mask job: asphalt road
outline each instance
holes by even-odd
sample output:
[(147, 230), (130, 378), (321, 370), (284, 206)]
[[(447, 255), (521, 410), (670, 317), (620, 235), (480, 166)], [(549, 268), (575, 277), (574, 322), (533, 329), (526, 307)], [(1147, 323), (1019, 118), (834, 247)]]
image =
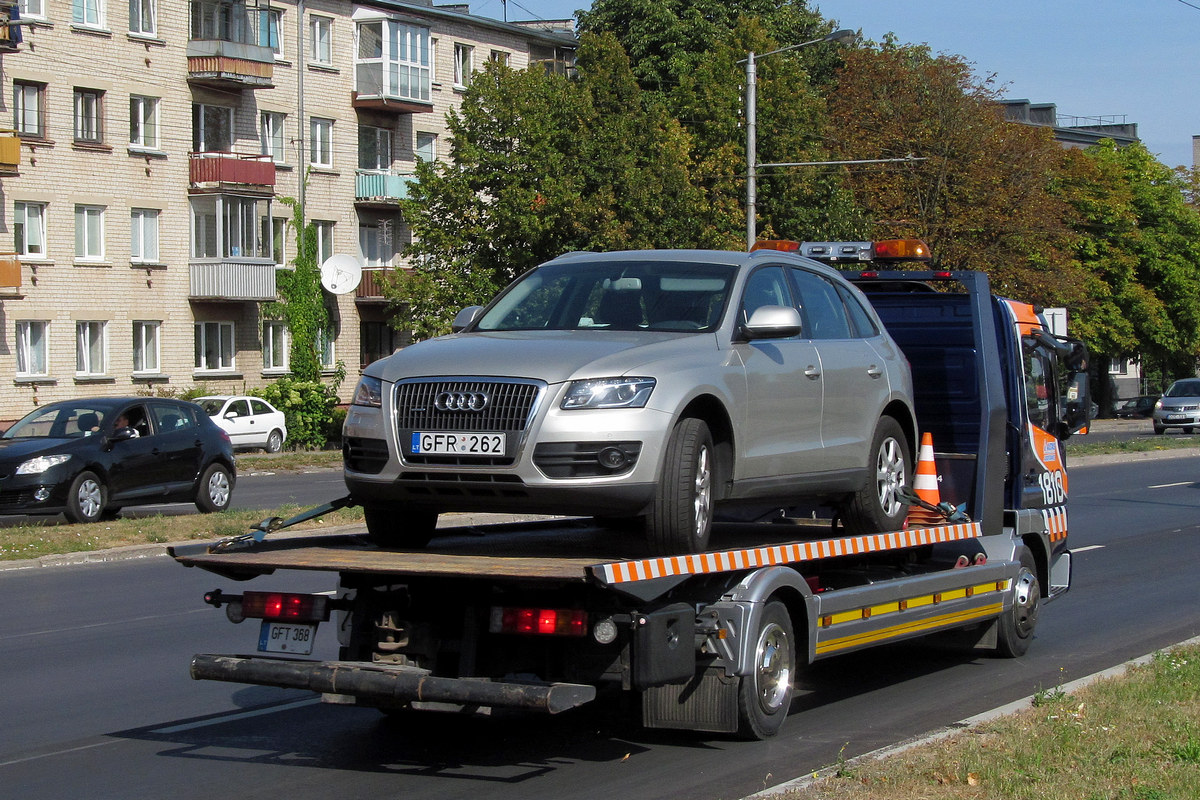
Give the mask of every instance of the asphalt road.
[[(239, 591), (245, 586), (181, 567), (164, 558), (0, 573), (0, 779), (0, 797), (35, 798), (321, 798), (605, 798), (738, 798), (850, 756), (876, 749), (1200, 634), (1200, 588), (1192, 567), (1200, 556), (1200, 494), (1197, 457), (1188, 457), (1076, 468), (1071, 471), (1071, 543), (1076, 552), (1074, 589), (1044, 609), (1034, 647), (1022, 660), (1000, 660), (909, 644), (819, 662), (802, 675), (799, 696), (781, 736), (767, 742), (741, 742), (713, 735), (642, 731), (619, 706), (586, 707), (552, 718), (489, 719), (431, 716), (386, 719), (371, 710), (319, 705), (304, 693), (189, 680), (186, 665), (194, 652), (251, 652), (257, 635), (252, 623), (235, 626), (199, 600), (211, 588)], [(282, 574), (255, 580), (254, 588), (333, 589), (327, 577)], [(325, 626), (318, 658), (333, 655), (333, 631)]]

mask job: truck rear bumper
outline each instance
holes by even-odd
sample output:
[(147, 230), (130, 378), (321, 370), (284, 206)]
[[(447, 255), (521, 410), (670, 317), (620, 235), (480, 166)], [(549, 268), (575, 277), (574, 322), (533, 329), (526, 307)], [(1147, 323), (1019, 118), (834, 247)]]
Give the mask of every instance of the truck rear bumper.
[(198, 654), (192, 660), (190, 674), (195, 680), (213, 680), (300, 689), (351, 696), (372, 705), (399, 706), (409, 702), (436, 702), (538, 711), (555, 714), (584, 704), (596, 698), (595, 686), (563, 683), (543, 684), (508, 683), (485, 680), (436, 677), (419, 668), (338, 661), (313, 661), (230, 655)]

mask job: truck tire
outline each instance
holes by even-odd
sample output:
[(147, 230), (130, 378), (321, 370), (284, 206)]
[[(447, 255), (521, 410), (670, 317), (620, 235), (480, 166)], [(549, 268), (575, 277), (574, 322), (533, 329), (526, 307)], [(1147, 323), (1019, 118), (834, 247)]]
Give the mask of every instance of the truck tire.
[(902, 530), (909, 508), (899, 498), (899, 488), (912, 480), (913, 471), (910, 448), (898, 422), (890, 416), (880, 417), (875, 430), (870, 451), (870, 474), (867, 484), (852, 496), (843, 509), (843, 526), (852, 536)]
[(793, 695), (793, 687), (796, 659), (794, 634), (790, 616), (785, 605), (778, 601), (770, 601), (765, 606), (759, 623), (754, 646), (754, 659), (751, 673), (741, 676), (738, 694), (739, 736), (749, 739), (763, 739), (776, 735), (786, 719)]
[(378, 546), (385, 549), (423, 549), (433, 537), (437, 524), (438, 512), (426, 509), (403, 509), (391, 507), (369, 506), (363, 508), (369, 539)]
[(1041, 604), (1041, 590), (1032, 554), (1024, 546), (1017, 549), (1020, 566), (1015, 582), (1012, 607), (998, 619), (998, 634), (996, 652), (999, 657), (1012, 658), (1020, 657), (1026, 653), (1033, 638)]
[(644, 519), (646, 539), (651, 550), (657, 555), (672, 555), (704, 551), (708, 547), (712, 522), (714, 451), (712, 438), (706, 423), (698, 418), (684, 418), (677, 423), (669, 439), (664, 455), (664, 464), (650, 512)]
[(107, 499), (107, 490), (100, 478), (92, 471), (82, 471), (73, 481), (68, 491), (65, 515), (73, 523), (91, 523), (101, 520)]

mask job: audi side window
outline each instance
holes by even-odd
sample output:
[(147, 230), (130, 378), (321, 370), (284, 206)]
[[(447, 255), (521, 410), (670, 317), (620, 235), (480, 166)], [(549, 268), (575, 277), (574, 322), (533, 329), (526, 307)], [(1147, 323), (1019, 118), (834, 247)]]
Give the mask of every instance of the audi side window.
[(807, 339), (850, 339), (850, 328), (842, 302), (832, 283), (820, 275), (793, 267), (790, 272), (798, 287), (802, 314), (807, 318), (808, 326)]
[(769, 305), (786, 306), (791, 305), (790, 295), (782, 267), (766, 267), (756, 270), (747, 280), (743, 295), (742, 307), (743, 311), (743, 321), (747, 321), (758, 308)]
[(861, 302), (849, 288), (838, 285), (837, 290), (842, 299), (849, 316), (855, 334), (862, 338), (869, 338), (879, 335), (880, 331), (868, 312), (864, 309)]

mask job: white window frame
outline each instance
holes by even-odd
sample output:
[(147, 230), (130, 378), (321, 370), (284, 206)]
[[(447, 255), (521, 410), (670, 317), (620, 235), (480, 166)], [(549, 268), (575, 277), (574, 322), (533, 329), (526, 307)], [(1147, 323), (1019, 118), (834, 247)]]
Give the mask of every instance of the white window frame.
[[(391, 129), (359, 124), (358, 133), (358, 168), (365, 171), (378, 172), (385, 172), (391, 169), (392, 161), (392, 143), (393, 133)], [(364, 160), (364, 143), (375, 150), (373, 163)]]
[(317, 332), (316, 342), (321, 369), (325, 371), (336, 369), (336, 347), (335, 349), (336, 336), (330, 336), (324, 328), (320, 328)]
[(13, 90), (14, 129), (21, 135), (34, 138), (43, 138), (45, 134), (45, 84), (21, 81), (13, 81)]
[(16, 377), (36, 377), (48, 375), (49, 364), (48, 355), (49, 332), (50, 324), (48, 320), (17, 320), (15, 333), (17, 354)]
[[(438, 138), (437, 134), (417, 131), (416, 136), (416, 145), (414, 149), (414, 156), (415, 160), (435, 161), (437, 157), (437, 146)], [(423, 155), (423, 151), (428, 151), (428, 157)]]
[(318, 168), (333, 168), (333, 134), (334, 120), (326, 118), (310, 117), (310, 166)]
[(20, 0), (19, 5), (21, 18), (26, 19), (30, 18), (45, 19), (45, 0)]
[(493, 62), (506, 67), (510, 65), (511, 61), (511, 53), (505, 51), (492, 49), (490, 52), (489, 57), (489, 61)]
[(389, 221), (376, 219), (360, 220), (359, 227), (359, 245), (362, 258), (366, 267), (378, 268), (390, 265), (394, 253), (393, 248), (395, 243), (385, 241), (385, 226)]
[(18, 201), (14, 205), (13, 225), (14, 229), (14, 247), (19, 256), (37, 259), (46, 259), (46, 204)]
[(161, 321), (153, 320), (135, 320), (132, 324), (132, 345), (133, 373), (138, 374), (157, 374), (161, 372), (160, 347)]
[[(193, 152), (230, 152), (235, 138), (235, 122), (234, 111), (232, 107), (211, 104), (193, 103)], [(218, 130), (210, 135), (209, 128), (218, 121), (217, 116), (224, 117), (223, 125), (227, 128), (224, 132)], [(228, 141), (219, 141), (220, 133), (227, 133)], [(210, 113), (215, 116), (210, 120)], [(223, 150), (220, 145), (225, 145)]]
[[(194, 368), (196, 372), (230, 372), (236, 370), (236, 346), (234, 336), (234, 323), (222, 321), (204, 321), (195, 323), (194, 356)], [(216, 365), (209, 363), (210, 340), (216, 336), (215, 351)]]
[(262, 154), (270, 156), (272, 161), (277, 164), (285, 164), (287, 154), (286, 147), (287, 143), (286, 132), (286, 114), (281, 112), (262, 111), (260, 115), (260, 138)]
[(130, 212), (131, 228), (130, 242), (132, 263), (146, 263), (153, 264), (160, 263), (159, 248), (159, 225), (161, 212), (157, 209), (132, 208)]
[(270, 217), (270, 223), (272, 227), (270, 240), (272, 249), (271, 257), (275, 262), (275, 266), (280, 269), (286, 268), (288, 261), (286, 234), (288, 220), (283, 217)]
[(283, 38), (282, 34), (283, 26), (282, 18), (283, 10), (276, 8), (264, 8), (259, 11), (260, 15), (258, 28), (257, 41), (260, 46), (269, 47), (277, 58), (283, 58)]
[(102, 376), (106, 374), (107, 354), (107, 321), (79, 320), (76, 324), (76, 375), (90, 377)]
[(470, 85), (473, 68), (473, 59), (474, 47), (461, 43), (454, 43), (454, 59), (453, 64), (454, 68), (453, 83), (455, 89), (465, 89)]
[(105, 207), (80, 204), (76, 204), (75, 209), (75, 261), (80, 262), (94, 262), (103, 261), (105, 256), (104, 239)]
[(231, 259), (241, 260), (273, 258), (269, 241), (265, 240), (262, 220), (270, 215), (270, 201), (266, 198), (219, 194), (194, 195), (189, 198), (191, 258), (195, 260), (212, 259), (216, 260)]
[(333, 18), (310, 14), (309, 23), (309, 55), (310, 63), (322, 66), (332, 66), (332, 36)]
[(92, 144), (98, 144), (103, 142), (103, 108), (104, 92), (100, 90), (76, 87), (73, 94), (73, 107), (74, 137), (75, 141)]
[(147, 96), (131, 95), (130, 100), (130, 145), (131, 149), (158, 150), (160, 146), (159, 121), (159, 98)]
[(157, 36), (157, 0), (129, 0), (129, 33), (139, 36), (152, 37)]
[(72, 0), (72, 24), (77, 26), (104, 30), (106, 23), (106, 12), (104, 0)]
[(316, 242), (317, 248), (318, 264), (323, 264), (333, 253), (334, 222), (328, 221), (314, 220), (311, 224), (314, 226), (316, 234)]
[(262, 346), (263, 372), (272, 373), (286, 373), (289, 369), (289, 362), (290, 340), (289, 333), (285, 322), (281, 321), (268, 320), (263, 322)]
[(378, 95), (427, 103), (431, 101), (433, 74), (433, 42), (429, 28), (390, 19), (361, 20), (356, 29), (355, 58), (355, 84), (357, 92), (370, 96)]

